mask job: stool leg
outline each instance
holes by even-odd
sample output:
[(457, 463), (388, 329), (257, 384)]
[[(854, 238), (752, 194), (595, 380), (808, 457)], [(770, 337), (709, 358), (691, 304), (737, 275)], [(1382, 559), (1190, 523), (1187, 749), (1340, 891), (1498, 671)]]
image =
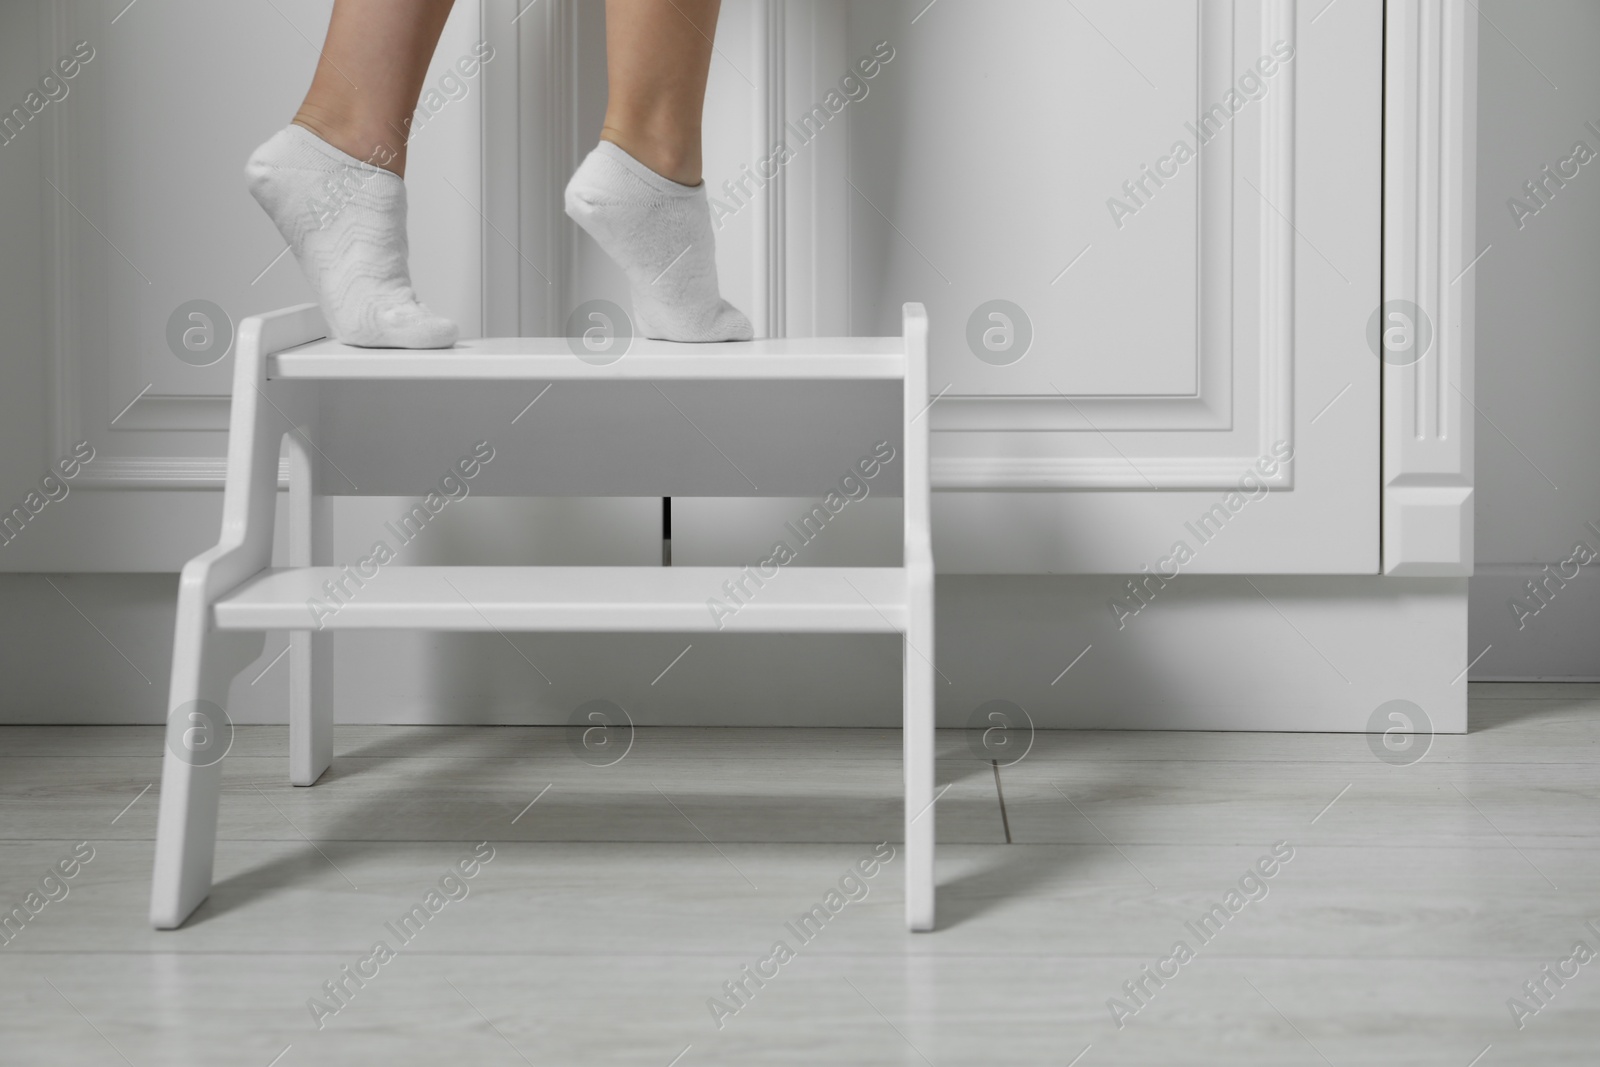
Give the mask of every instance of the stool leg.
[[(150, 917), (157, 929), (176, 929), (204, 900), (211, 890), (221, 776), (221, 762), (232, 739), (232, 727), (223, 711), (231, 678), (258, 656), (264, 644), (264, 635), (235, 635), (206, 631), (198, 618), (180, 617), (176, 638), (160, 796)], [(192, 597), (180, 603), (180, 616), (192, 616), (205, 609)]]
[(935, 764), (935, 603), (935, 577), (931, 538), (930, 425), (927, 351), (928, 317), (921, 304), (907, 303), (903, 309), (906, 364), (903, 401), (904, 487), (903, 499), (904, 560), (907, 582), (907, 614), (904, 638), (903, 729), (906, 818), (905, 834), (907, 924), (912, 931), (931, 931), (935, 922)]
[[(333, 741), (332, 672), (332, 634), (312, 631), (293, 631), (290, 635), (290, 781), (295, 786), (312, 786), (331, 764)], [(328, 561), (327, 499), (317, 497), (314, 462), (305, 426), (285, 437), (289, 471), (289, 565), (303, 568)]]
[(904, 671), (904, 719), (903, 728), (905, 799), (906, 921), (911, 931), (932, 931), (935, 923), (934, 851), (935, 847), (934, 674), (930, 626), (926, 644), (911, 632), (907, 633), (903, 651)]

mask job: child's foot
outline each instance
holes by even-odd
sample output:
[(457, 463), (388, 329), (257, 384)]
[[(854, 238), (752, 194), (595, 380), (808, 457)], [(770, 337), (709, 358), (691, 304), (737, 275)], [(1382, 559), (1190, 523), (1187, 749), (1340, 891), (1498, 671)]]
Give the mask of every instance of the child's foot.
[(406, 227), (407, 202), (405, 184), (398, 175), (340, 151), (303, 126), (290, 125), (255, 150), (245, 168), (250, 190), (288, 243), (317, 294), (333, 335), (342, 342), (366, 348), (449, 348), (458, 337), (457, 325), (420, 304), (410, 284)]
[(638, 335), (683, 343), (751, 340), (754, 330), (746, 316), (720, 297), (714, 253), (714, 238), (704, 184), (688, 187), (658, 174), (616, 145), (602, 140), (581, 165), (565, 190), (566, 211), (623, 270), (630, 282)]

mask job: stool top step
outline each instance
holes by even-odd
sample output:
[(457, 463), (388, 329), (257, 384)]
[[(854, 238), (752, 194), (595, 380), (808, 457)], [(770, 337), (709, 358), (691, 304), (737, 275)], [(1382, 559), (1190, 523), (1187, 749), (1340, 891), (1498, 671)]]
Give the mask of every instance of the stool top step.
[(267, 358), (268, 379), (353, 380), (714, 380), (737, 381), (782, 380), (900, 380), (906, 375), (905, 341), (900, 337), (864, 338), (789, 338), (715, 344), (690, 344), (634, 339), (622, 356), (609, 363), (599, 363), (608, 356), (577, 357), (566, 338), (492, 338), (461, 341), (452, 349), (418, 351), (356, 348), (325, 340), (281, 351)]

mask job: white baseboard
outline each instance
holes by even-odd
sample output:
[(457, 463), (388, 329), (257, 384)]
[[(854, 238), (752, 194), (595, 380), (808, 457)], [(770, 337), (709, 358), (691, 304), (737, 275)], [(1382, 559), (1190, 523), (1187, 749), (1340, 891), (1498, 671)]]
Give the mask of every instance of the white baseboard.
[[(1120, 628), (1109, 606), (1123, 580), (1109, 577), (947, 576), (938, 587), (939, 725), (963, 727), (976, 707), (995, 698), (1020, 704), (1040, 728), (1364, 731), (1378, 706), (1399, 698), (1419, 705), (1439, 733), (1466, 729), (1467, 598), (1466, 579), (1193, 576), (1173, 582)], [(615, 701), (641, 725), (895, 727), (899, 722), (900, 651), (897, 637), (750, 635), (518, 635), (393, 633), (339, 634), (336, 672), (337, 718), (346, 723), (564, 723), (579, 703), (598, 698)], [(4, 575), (0, 584), (15, 609), (0, 635), (0, 665), (10, 682), (0, 712), (5, 723), (158, 723), (163, 716), (172, 623), (173, 575), (90, 575), (59, 577)], [(240, 724), (287, 721), (286, 638), (269, 634), (264, 654), (233, 685), (227, 710)]]
[(959, 725), (963, 715), (988, 699), (1008, 699), (1022, 705), (1041, 727), (1301, 731), (1366, 731), (1375, 709), (1391, 700), (1409, 700), (1424, 710), (1437, 733), (1466, 730), (1466, 579), (1390, 579), (1376, 576), (1201, 576), (1183, 577), (1160, 589), (1136, 615), (1118, 618), (1109, 604), (1123, 601), (1128, 579), (1109, 577), (957, 577), (940, 583), (940, 667), (951, 681), (941, 694), (940, 725)]

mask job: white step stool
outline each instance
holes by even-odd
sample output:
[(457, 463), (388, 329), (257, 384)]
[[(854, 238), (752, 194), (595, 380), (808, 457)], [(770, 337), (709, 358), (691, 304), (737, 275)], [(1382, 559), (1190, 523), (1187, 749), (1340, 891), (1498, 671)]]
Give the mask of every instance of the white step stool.
[[(313, 304), (246, 319), (238, 334), (221, 539), (215, 547), (188, 562), (181, 572), (151, 906), (156, 928), (177, 928), (203, 902), (211, 888), (221, 773), (220, 761), (179, 754), (195, 702), (224, 706), (231, 679), (259, 656), (268, 630), (291, 630), (290, 780), (312, 785), (331, 762), (333, 712), (325, 685), (317, 689), (318, 661), (330, 652), (305, 605), (337, 571), (313, 566), (314, 425), (319, 382), (360, 380), (459, 383), (465, 381), (903, 381), (904, 556), (898, 568), (794, 567), (722, 623), (726, 631), (902, 633), (906, 918), (912, 931), (934, 926), (934, 574), (931, 554), (926, 312), (920, 304), (906, 304), (902, 338), (800, 339), (705, 345), (636, 341), (623, 359), (601, 366), (575, 357), (564, 339), (485, 339), (434, 352), (356, 349), (326, 341), (325, 319)], [(730, 567), (397, 567), (323, 621), (323, 629), (688, 632), (717, 630), (705, 599), (727, 577)], [(271, 568), (280, 445), (288, 448), (290, 479), (290, 568)]]

